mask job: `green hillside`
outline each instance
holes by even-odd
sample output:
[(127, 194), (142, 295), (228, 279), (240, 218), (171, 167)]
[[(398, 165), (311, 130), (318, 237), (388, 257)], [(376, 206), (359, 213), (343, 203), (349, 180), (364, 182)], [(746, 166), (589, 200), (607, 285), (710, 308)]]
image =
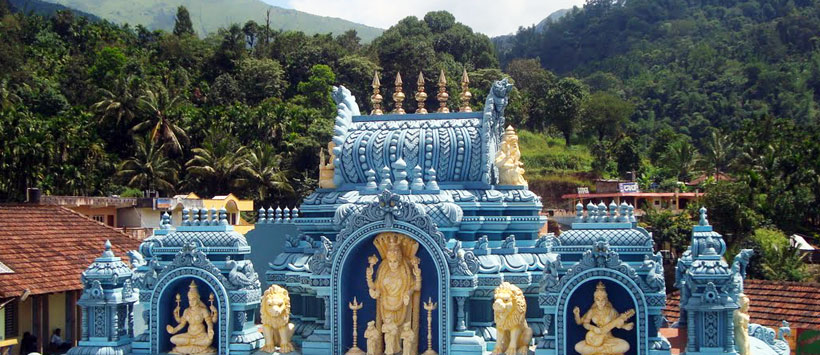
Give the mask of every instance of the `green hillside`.
[(270, 8), (270, 23), (273, 28), (285, 30), (299, 30), (308, 34), (329, 33), (339, 34), (354, 28), (365, 43), (381, 34), (382, 30), (337, 18), (318, 16), (294, 10), (271, 6), (259, 0), (180, 0), (176, 1), (156, 0), (131, 1), (127, 0), (52, 0), (65, 6), (92, 14), (120, 24), (128, 23), (133, 25), (140, 24), (152, 29), (161, 29), (169, 31), (173, 28), (177, 7), (182, 5), (188, 8), (195, 30), (201, 35), (214, 32), (233, 23), (243, 24), (251, 19), (263, 25), (266, 20), (266, 13)]
[(10, 9), (14, 12), (19, 12), (27, 14), (35, 14), (48, 17), (53, 15), (59, 11), (68, 10), (79, 16), (85, 17), (92, 21), (100, 21), (100, 18), (91, 14), (73, 9), (62, 5), (40, 0), (9, 0)]

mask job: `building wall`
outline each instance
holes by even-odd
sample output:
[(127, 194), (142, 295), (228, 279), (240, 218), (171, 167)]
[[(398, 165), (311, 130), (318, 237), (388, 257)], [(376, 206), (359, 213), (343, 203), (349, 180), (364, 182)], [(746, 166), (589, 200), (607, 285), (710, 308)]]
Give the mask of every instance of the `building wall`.
[(98, 208), (94, 208), (85, 206), (65, 206), (72, 210), (87, 216), (92, 219), (96, 216), (103, 216), (101, 222), (108, 225), (109, 218), (113, 218), (113, 225), (110, 226), (114, 227), (117, 226), (117, 215), (118, 215), (116, 207), (112, 206)]
[(129, 207), (117, 210), (118, 220), (117, 227), (136, 228), (158, 228), (162, 211), (154, 210), (150, 208), (145, 208)]
[(32, 315), (32, 309), (33, 297), (29, 297), (23, 302), (19, 302), (18, 307), (19, 325), (17, 338), (19, 344), (22, 340), (22, 335), (26, 332), (32, 332), (33, 328)]
[(48, 332), (49, 336), (53, 333), (56, 328), (60, 328), (62, 331), (62, 337), (66, 340), (66, 315), (66, 293), (56, 293), (48, 295)]

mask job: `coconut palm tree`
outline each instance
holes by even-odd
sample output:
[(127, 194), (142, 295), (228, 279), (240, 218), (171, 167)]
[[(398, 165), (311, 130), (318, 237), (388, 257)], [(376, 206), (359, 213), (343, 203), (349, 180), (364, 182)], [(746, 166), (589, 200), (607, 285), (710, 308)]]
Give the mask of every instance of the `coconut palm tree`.
[(268, 145), (260, 145), (246, 154), (243, 171), (256, 188), (255, 195), (255, 200), (265, 202), (270, 201), (270, 193), (275, 191), (280, 195), (287, 193), (291, 195), (295, 193), (294, 189), (288, 178), (289, 171), (282, 169), (282, 165), (283, 157), (279, 154), (275, 154), (274, 150)]
[(134, 154), (131, 158), (123, 161), (118, 167), (117, 175), (125, 179), (129, 187), (138, 188), (144, 190), (157, 190), (165, 192), (170, 192), (174, 190), (174, 185), (177, 179), (177, 165), (171, 160), (166, 157), (161, 146), (150, 137), (150, 134), (143, 137), (135, 136), (134, 141), (135, 145)]
[(150, 136), (153, 141), (162, 141), (164, 146), (175, 152), (181, 152), (183, 144), (188, 144), (188, 138), (184, 129), (179, 126), (175, 120), (175, 116), (174, 111), (178, 109), (182, 105), (183, 101), (182, 97), (173, 93), (162, 85), (157, 85), (152, 89), (147, 89), (143, 90), (143, 94), (138, 100), (142, 121), (131, 129), (138, 132), (150, 129)]
[(673, 171), (680, 180), (687, 181), (694, 170), (698, 157), (696, 149), (687, 140), (678, 140), (673, 142), (668, 146), (663, 158), (665, 165)]
[(113, 86), (112, 91), (101, 87), (98, 91), (101, 100), (91, 106), (92, 110), (98, 113), (101, 119), (115, 119), (116, 124), (130, 124), (136, 116), (139, 102), (139, 96), (135, 94), (139, 91), (139, 80), (134, 76), (128, 76), (127, 78), (118, 80)]
[(730, 166), (732, 152), (733, 154), (734, 147), (733, 143), (729, 141), (728, 136), (720, 134), (716, 131), (712, 131), (711, 135), (705, 144), (705, 150), (702, 156), (701, 161), (704, 171), (711, 172), (717, 180), (719, 174), (725, 171)]
[(247, 180), (242, 173), (245, 163), (246, 148), (241, 146), (229, 137), (220, 136), (211, 132), (200, 147), (192, 149), (194, 156), (186, 164), (186, 168), (190, 176), (198, 180), (207, 193), (213, 194), (226, 193), (231, 189), (243, 186)]

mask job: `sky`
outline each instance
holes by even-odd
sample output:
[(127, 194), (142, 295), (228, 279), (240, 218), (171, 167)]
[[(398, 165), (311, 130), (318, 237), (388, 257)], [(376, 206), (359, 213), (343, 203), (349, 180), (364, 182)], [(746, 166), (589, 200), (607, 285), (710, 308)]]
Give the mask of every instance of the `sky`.
[(391, 1), (371, 0), (262, 0), (273, 5), (297, 10), (317, 15), (335, 17), (375, 27), (386, 29), (405, 17), (412, 15), (421, 18), (429, 11), (445, 10), (453, 14), (458, 22), (464, 23), (475, 31), (480, 32), (492, 37), (516, 32), (519, 26), (535, 25), (554, 11), (583, 5), (585, 0), (417, 0), (395, 0)]

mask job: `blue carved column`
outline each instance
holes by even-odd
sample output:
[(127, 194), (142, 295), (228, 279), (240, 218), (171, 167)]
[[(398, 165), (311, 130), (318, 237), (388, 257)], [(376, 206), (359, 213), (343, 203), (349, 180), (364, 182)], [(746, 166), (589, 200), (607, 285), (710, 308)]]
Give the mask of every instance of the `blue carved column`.
[(722, 258), (727, 246), (721, 235), (713, 231), (706, 217), (706, 208), (700, 208), (700, 222), (693, 228), (691, 249), (691, 264), (682, 275), (688, 296), (685, 302), (681, 304), (681, 309), (686, 311), (687, 323), (687, 347), (684, 354), (737, 354), (734, 348), (733, 325), (733, 313), (738, 307), (730, 292), (733, 276), (730, 268)]
[(82, 274), (84, 289), (78, 304), (82, 309), (81, 339), (78, 346), (69, 350), (68, 354), (109, 354), (118, 355), (131, 353), (131, 331), (123, 330), (124, 322), (120, 319), (120, 315), (130, 314), (133, 306), (137, 300), (137, 296), (132, 287), (132, 273), (129, 267), (113, 254), (110, 242), (106, 242), (104, 251), (101, 257), (97, 258)]

